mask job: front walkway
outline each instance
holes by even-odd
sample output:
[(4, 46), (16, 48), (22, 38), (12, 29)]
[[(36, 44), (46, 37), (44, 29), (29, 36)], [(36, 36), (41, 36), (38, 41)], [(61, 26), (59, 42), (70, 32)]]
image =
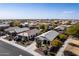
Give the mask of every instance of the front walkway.
[(36, 47), (36, 43), (34, 42), (30, 45), (29, 45), (26, 47), (24, 47), (20, 45), (15, 43), (15, 41), (9, 41), (2, 38), (5, 38), (7, 36), (2, 36), (1, 38), (0, 36), (0, 40), (9, 44), (18, 48), (28, 52), (29, 53), (35, 56), (43, 56), (35, 51), (37, 48)]

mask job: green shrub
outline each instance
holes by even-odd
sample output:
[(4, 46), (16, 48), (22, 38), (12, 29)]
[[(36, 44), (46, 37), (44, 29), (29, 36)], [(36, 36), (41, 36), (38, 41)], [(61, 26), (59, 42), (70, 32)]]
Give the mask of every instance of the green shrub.
[(57, 46), (58, 47), (62, 46), (63, 43), (60, 41), (56, 39), (52, 41), (51, 42), (52, 47), (53, 46)]
[(64, 34), (59, 34), (58, 38), (59, 36), (59, 39), (66, 39), (66, 35)]

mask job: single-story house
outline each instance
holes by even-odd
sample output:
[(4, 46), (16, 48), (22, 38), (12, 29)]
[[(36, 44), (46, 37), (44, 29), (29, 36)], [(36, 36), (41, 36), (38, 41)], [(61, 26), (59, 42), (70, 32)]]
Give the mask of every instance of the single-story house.
[(73, 25), (79, 22), (79, 21), (75, 20), (74, 20), (70, 23)]
[(71, 26), (72, 25), (60, 25), (54, 28), (54, 29), (59, 32), (61, 33), (65, 33), (64, 32), (66, 29), (67, 28)]
[(32, 39), (34, 40), (34, 37), (36, 37), (40, 31), (37, 29), (31, 29), (33, 30), (28, 30), (28, 31), (17, 34), (18, 37), (21, 37), (21, 40), (23, 38), (24, 40), (24, 38), (29, 40)]
[(14, 32), (19, 33), (25, 32), (29, 30), (29, 28), (25, 27), (23, 28), (18, 28), (14, 30)]
[(68, 45), (66, 47), (64, 51), (64, 55), (71, 56), (76, 56), (74, 55), (79, 56), (79, 40), (73, 39), (71, 40), (70, 40)]
[(58, 26), (54, 28), (54, 29), (58, 31), (63, 31), (67, 28), (65, 26), (61, 25)]
[(25, 27), (25, 28), (13, 27), (14, 28), (9, 28), (4, 30), (10, 34), (17, 33), (17, 34), (20, 33), (25, 32), (29, 30), (29, 28)]
[(64, 55), (67, 56), (79, 56), (79, 47), (73, 46), (68, 44), (64, 51)]
[(3, 31), (10, 26), (8, 25), (10, 24), (0, 24), (0, 36), (7, 34)]
[(29, 23), (28, 22), (25, 22), (20, 24), (22, 27), (28, 27), (29, 25)]
[(64, 25), (69, 23), (71, 22), (67, 20), (63, 20), (61, 23)]
[(9, 24), (0, 24), (0, 30), (3, 29), (5, 29), (9, 27)]
[(4, 30), (6, 31), (6, 32), (17, 29), (18, 28), (20, 27), (10, 27)]
[(36, 37), (36, 41), (37, 45), (38, 43), (42, 45), (40, 47), (44, 46), (46, 44), (50, 45), (48, 46), (51, 47), (51, 41), (53, 41), (59, 34), (59, 33), (53, 30), (51, 30), (49, 31), (44, 33)]
[(15, 31), (13, 30), (20, 28), (18, 27), (10, 27), (3, 30), (8, 34), (11, 34), (11, 31)]

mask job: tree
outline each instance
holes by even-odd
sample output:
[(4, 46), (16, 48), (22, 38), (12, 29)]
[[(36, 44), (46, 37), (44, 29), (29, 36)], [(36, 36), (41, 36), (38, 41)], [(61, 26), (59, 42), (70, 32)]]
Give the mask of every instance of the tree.
[(36, 45), (38, 48), (41, 47), (41, 40), (36, 40)]
[(39, 25), (40, 29), (43, 29), (42, 33), (43, 32), (47, 31), (48, 27), (49, 26), (45, 24), (41, 24)]
[(22, 22), (15, 20), (17, 21), (14, 21), (10, 22), (10, 26), (14, 27), (15, 26), (20, 26), (20, 23)]
[(42, 25), (39, 25), (40, 29), (45, 29), (45, 25), (44, 24), (40, 24)]
[(68, 28), (67, 29), (65, 33), (69, 35), (73, 35), (77, 33), (75, 32), (77, 32), (75, 27), (73, 26), (72, 26)]
[(78, 32), (79, 30), (79, 21), (78, 23), (74, 25), (74, 27)]
[(51, 24), (53, 27), (54, 28), (58, 25), (54, 23), (56, 22), (52, 21)]
[(67, 28), (66, 32), (65, 33), (69, 35), (75, 35), (79, 34), (79, 21), (77, 24), (70, 26), (72, 27)]

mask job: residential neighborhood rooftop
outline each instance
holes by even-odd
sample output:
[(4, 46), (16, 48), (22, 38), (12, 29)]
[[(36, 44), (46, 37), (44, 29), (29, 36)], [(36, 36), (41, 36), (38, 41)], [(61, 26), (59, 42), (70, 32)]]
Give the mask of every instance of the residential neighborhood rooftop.
[(73, 54), (78, 55), (79, 55), (79, 48), (74, 46), (68, 45), (65, 50), (66, 51), (72, 52)]
[(9, 24), (0, 24), (0, 27), (4, 27), (9, 26)]
[(18, 28), (14, 30), (14, 31), (18, 33), (22, 32), (27, 31), (30, 29), (26, 27), (24, 28)]
[(20, 27), (10, 27), (6, 29), (5, 30), (5, 31), (9, 31), (14, 30)]
[(53, 30), (51, 30), (49, 31), (44, 33), (36, 37), (39, 38), (41, 40), (47, 40), (52, 41), (58, 34), (59, 36), (59, 33)]
[(29, 30), (25, 32), (24, 32), (17, 34), (23, 36), (27, 36), (36, 35), (34, 34), (39, 33), (39, 30), (38, 29), (31, 29), (33, 30)]

